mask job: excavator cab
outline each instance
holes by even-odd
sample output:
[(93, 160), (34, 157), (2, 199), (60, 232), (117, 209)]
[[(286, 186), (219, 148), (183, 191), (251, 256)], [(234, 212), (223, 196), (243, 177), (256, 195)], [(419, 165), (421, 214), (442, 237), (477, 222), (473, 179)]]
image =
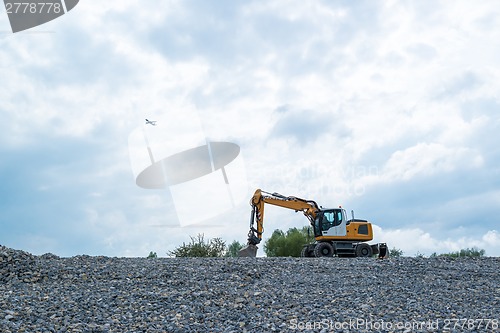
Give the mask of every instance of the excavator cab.
[(337, 208), (335, 209), (323, 209), (318, 212), (314, 221), (314, 233), (315, 237), (328, 236), (346, 236), (346, 217), (345, 210), (341, 208)]

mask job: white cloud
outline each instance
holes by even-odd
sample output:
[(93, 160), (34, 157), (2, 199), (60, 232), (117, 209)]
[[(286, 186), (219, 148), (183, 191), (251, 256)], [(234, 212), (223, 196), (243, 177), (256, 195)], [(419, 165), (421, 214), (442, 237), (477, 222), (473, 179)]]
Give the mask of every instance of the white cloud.
[[(496, 2), (470, 3), (463, 1), (453, 3), (363, 2), (339, 5), (323, 1), (267, 2), (209, 4), (168, 1), (142, 3), (126, 0), (117, 4), (81, 2), (70, 13), (42, 27), (55, 33), (0, 36), (0, 72), (4, 78), (0, 96), (0, 146), (5, 157), (0, 163), (5, 187), (25, 190), (0, 219), (27, 219), (22, 210), (27, 193), (36, 193), (26, 183), (44, 191), (44, 196), (30, 198), (28, 205), (37, 206), (40, 201), (48, 207), (39, 218), (49, 220), (58, 194), (75, 220), (95, 216), (101, 227), (90, 228), (88, 235), (108, 253), (147, 255), (151, 249), (160, 253), (162, 241), (171, 244), (199, 231), (195, 228), (156, 233), (144, 225), (172, 224), (169, 202), (163, 195), (136, 188), (128, 158), (127, 137), (147, 117), (165, 119), (172, 113), (196, 109), (205, 135), (211, 139), (237, 142), (241, 146), (251, 186), (316, 200), (326, 206), (365, 203), (362, 210), (388, 212), (389, 226), (406, 220), (406, 211), (413, 211), (428, 196), (427, 189), (436, 178), (444, 181), (442, 192), (433, 196), (436, 212), (434, 223), (439, 226), (462, 222), (445, 220), (465, 201), (472, 200), (486, 212), (499, 214), (496, 192), (498, 175), (496, 141), (500, 124), (498, 113), (499, 52), (500, 24)], [(382, 224), (382, 236), (407, 247), (415, 236), (430, 250), (450, 250), (481, 239), (467, 239), (470, 228), (458, 229), (456, 241), (445, 235), (431, 235), (419, 229), (388, 229)], [(234, 226), (234, 234), (208, 229), (209, 235), (246, 236), (248, 219), (246, 206), (231, 215), (222, 215), (223, 224)], [(482, 242), (491, 247), (498, 243), (498, 234), (493, 229), (494, 221), (486, 221), (481, 227)], [(395, 197), (411, 198), (395, 207), (384, 201)], [(303, 221), (280, 223), (270, 220), (270, 228), (292, 226)], [(285, 104), (291, 111), (287, 114), (274, 111)], [(172, 124), (182, 133), (183, 122)], [(457, 179), (465, 180), (457, 191)], [(474, 210), (461, 214), (474, 217)], [(64, 195), (69, 187), (76, 193)], [(407, 251), (422, 251), (410, 246)], [(5, 15), (0, 21), (9, 25)]]
[(417, 254), (423, 254), (428, 256), (434, 253), (440, 254), (459, 251), (462, 249), (477, 247), (476, 248), (485, 250), (487, 256), (500, 256), (500, 238), (497, 230), (488, 230), (484, 235), (476, 237), (470, 236), (464, 236), (457, 238), (443, 237), (438, 235), (434, 235), (419, 228), (384, 229), (377, 225), (373, 225), (375, 237), (374, 242), (383, 242), (387, 243), (390, 249), (394, 248), (402, 250), (405, 256), (413, 256)]
[(457, 168), (477, 168), (481, 166), (482, 162), (481, 156), (472, 150), (460, 148), (454, 149), (438, 144), (430, 144), (422, 143), (401, 151), (397, 151), (392, 154), (385, 166), (383, 172), (383, 177), (388, 180), (406, 180), (414, 178), (416, 176), (424, 176), (439, 173), (448, 173), (453, 171)]
[(500, 247), (500, 234), (495, 230), (490, 230), (484, 235), (483, 235), (482, 239), (488, 247), (496, 249), (495, 253), (497, 252)]

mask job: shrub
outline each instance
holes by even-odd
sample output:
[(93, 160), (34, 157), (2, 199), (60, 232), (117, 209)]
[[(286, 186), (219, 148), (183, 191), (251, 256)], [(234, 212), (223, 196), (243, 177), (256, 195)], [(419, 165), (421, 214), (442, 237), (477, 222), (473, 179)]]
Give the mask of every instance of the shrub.
[(471, 248), (461, 249), (460, 251), (452, 252), (444, 254), (440, 254), (439, 256), (444, 257), (450, 257), (454, 258), (463, 257), (482, 257), (486, 254), (484, 249), (479, 249), (475, 247)]
[(190, 237), (192, 241), (188, 244), (182, 243), (184, 244), (171, 251), (168, 253), (170, 256), (179, 257), (221, 257), (225, 255), (226, 251), (226, 246), (224, 241), (220, 238), (214, 238), (209, 241), (205, 242), (204, 238), (204, 234), (199, 234), (195, 237)]
[(389, 251), (389, 257), (401, 257), (403, 255), (403, 251), (400, 249), (398, 249), (394, 247)]

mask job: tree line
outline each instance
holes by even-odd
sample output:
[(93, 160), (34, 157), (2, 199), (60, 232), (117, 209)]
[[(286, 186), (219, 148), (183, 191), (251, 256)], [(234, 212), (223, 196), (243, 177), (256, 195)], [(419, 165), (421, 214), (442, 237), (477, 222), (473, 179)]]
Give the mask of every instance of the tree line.
[[(247, 245), (235, 240), (228, 245), (220, 238), (205, 239), (204, 234), (199, 234), (190, 238), (190, 242), (184, 243), (166, 254), (171, 257), (237, 257), (240, 250)], [(315, 242), (314, 236), (309, 227), (306, 226), (302, 228), (291, 228), (285, 232), (279, 229), (275, 230), (269, 239), (264, 242), (263, 249), (267, 257), (300, 257), (303, 245)], [(457, 258), (462, 257), (481, 257), (485, 256), (485, 250), (473, 247), (454, 252), (438, 254), (435, 252), (429, 256), (430, 258), (443, 257)], [(389, 252), (389, 257), (401, 257), (405, 253), (401, 250), (393, 247)], [(147, 258), (157, 258), (157, 253), (151, 251)], [(424, 254), (416, 253), (415, 257), (424, 257)]]

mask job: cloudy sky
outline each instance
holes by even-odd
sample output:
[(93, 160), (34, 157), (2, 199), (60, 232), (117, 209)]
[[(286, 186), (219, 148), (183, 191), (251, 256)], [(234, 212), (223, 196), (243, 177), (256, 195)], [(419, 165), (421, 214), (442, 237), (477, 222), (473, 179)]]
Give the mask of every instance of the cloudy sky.
[[(119, 256), (146, 256), (151, 250), (162, 256), (198, 233), (245, 243), (251, 209), (247, 202), (255, 188), (312, 199), (325, 207), (343, 206), (375, 224), (376, 241), (384, 241), (408, 255), (449, 252), (476, 245), (490, 255), (500, 256), (500, 8), (496, 1), (208, 1), (136, 1), (102, 2), (82, 0), (72, 11), (55, 20), (24, 32), (13, 34), (5, 11), (0, 11), (0, 189), (0, 244), (38, 254), (50, 252), (63, 256), (81, 254)], [(192, 207), (193, 214), (203, 215), (207, 207), (219, 205), (217, 195), (207, 195), (203, 205), (186, 200), (174, 201), (170, 189), (144, 189), (136, 186), (129, 137), (148, 117), (159, 121), (156, 128), (164, 128), (171, 152), (183, 151), (190, 135), (237, 143), (241, 148), (240, 158), (246, 171), (244, 201), (199, 225), (181, 225), (175, 209)], [(274, 207), (267, 207), (264, 238), (277, 228), (301, 227), (308, 222), (302, 215)], [(191, 132), (193, 122), (201, 130)]]

